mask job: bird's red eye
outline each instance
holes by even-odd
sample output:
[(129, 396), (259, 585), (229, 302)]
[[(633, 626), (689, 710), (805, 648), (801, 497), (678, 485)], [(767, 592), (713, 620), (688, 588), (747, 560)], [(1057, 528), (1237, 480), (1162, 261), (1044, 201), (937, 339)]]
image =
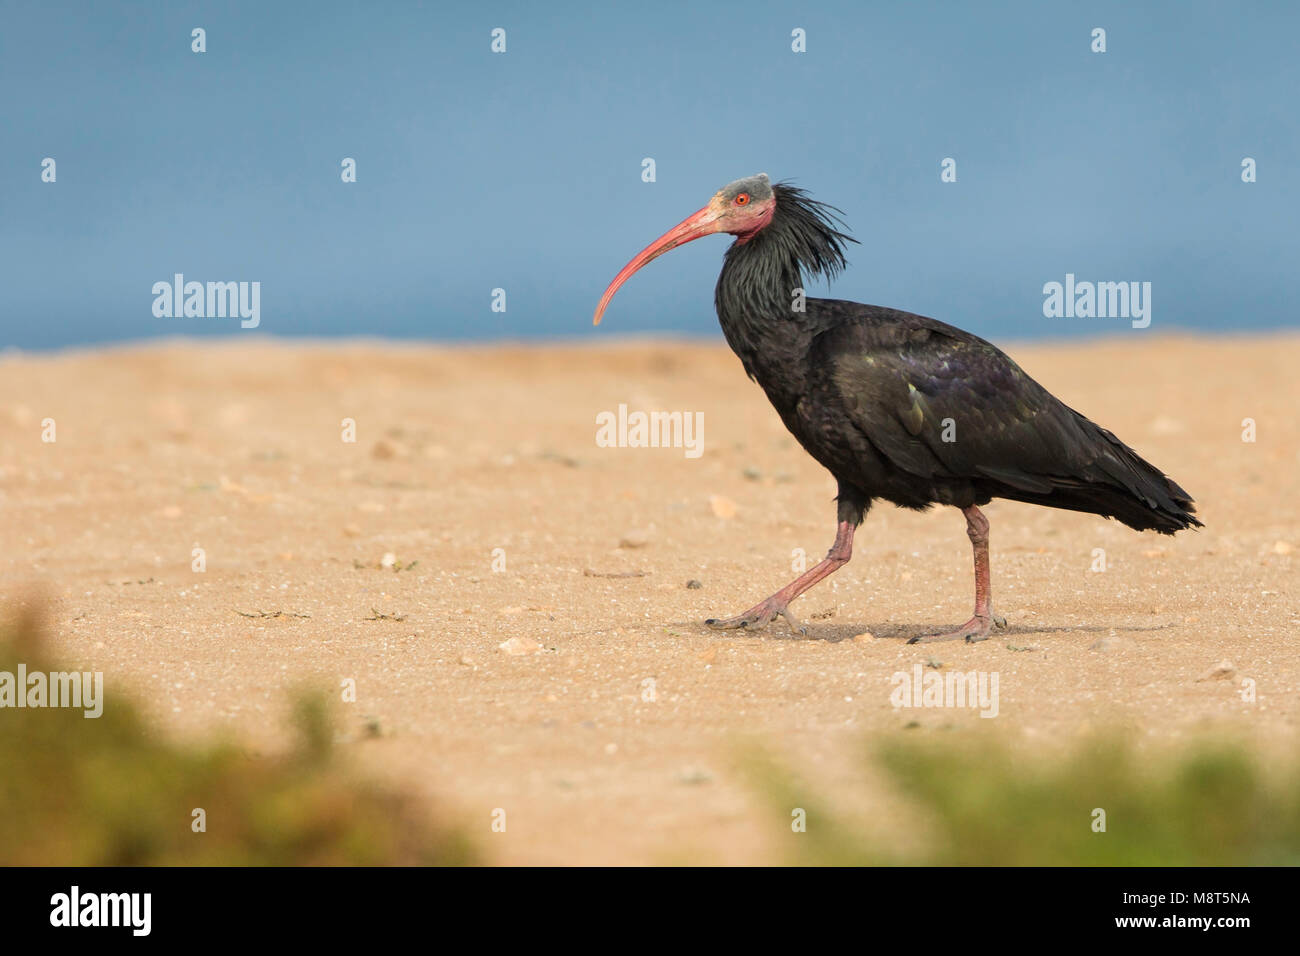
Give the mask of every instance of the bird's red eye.
[(750, 198), (749, 194), (745, 193), (742, 193), (736, 196), (735, 201), (736, 205), (744, 205), (748, 203)]

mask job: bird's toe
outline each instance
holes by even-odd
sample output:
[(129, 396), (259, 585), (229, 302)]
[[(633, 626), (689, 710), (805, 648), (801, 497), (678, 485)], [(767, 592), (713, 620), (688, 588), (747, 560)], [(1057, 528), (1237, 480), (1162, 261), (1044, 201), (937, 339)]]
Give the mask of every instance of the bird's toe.
[(710, 618), (705, 620), (705, 625), (714, 629), (745, 629), (751, 631), (758, 631), (763, 629), (770, 623), (783, 616), (794, 630), (802, 632), (802, 626), (785, 607), (767, 601), (737, 616), (725, 619)]
[[(976, 617), (954, 630), (936, 634), (924, 634), (915, 636), (909, 640), (907, 644), (942, 642), (946, 641), (961, 640), (967, 643), (977, 643), (988, 639), (992, 625), (997, 622), (997, 618), (982, 618)], [(1005, 626), (1004, 620), (997, 626)]]
[(724, 619), (711, 618), (704, 621), (705, 625), (713, 629), (721, 630), (738, 629), (755, 629), (763, 625), (748, 615), (742, 615), (736, 617)]
[(806, 636), (808, 632), (806, 625), (799, 621), (788, 608), (784, 608), (778, 613), (783, 616), (786, 622), (792, 631), (797, 634)]

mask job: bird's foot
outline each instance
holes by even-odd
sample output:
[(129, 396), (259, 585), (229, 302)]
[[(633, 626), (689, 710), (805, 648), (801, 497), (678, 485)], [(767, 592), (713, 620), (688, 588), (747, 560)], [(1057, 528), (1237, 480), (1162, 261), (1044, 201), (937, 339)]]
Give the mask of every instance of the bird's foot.
[(706, 626), (716, 629), (736, 629), (759, 630), (779, 617), (783, 617), (794, 633), (807, 634), (806, 627), (796, 619), (788, 607), (788, 603), (773, 596), (763, 601), (738, 616), (724, 619), (711, 618), (705, 621)]
[(962, 640), (971, 643), (987, 640), (993, 627), (1005, 628), (1007, 623), (1005, 618), (994, 613), (983, 615), (976, 615), (959, 628), (948, 632), (932, 635), (917, 635), (909, 640), (907, 644), (940, 642), (954, 640)]

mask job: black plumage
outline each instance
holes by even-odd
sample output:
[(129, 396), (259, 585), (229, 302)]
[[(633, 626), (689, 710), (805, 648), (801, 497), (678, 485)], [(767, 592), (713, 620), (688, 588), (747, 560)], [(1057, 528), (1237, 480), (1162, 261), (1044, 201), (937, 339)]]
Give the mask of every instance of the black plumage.
[(799, 443), (837, 478), (840, 531), (827, 560), (743, 615), (710, 624), (726, 627), (761, 626), (781, 614), (791, 621), (787, 604), (849, 559), (853, 533), (876, 498), (916, 510), (944, 503), (964, 510), (976, 556), (976, 617), (946, 637), (984, 638), (995, 621), (988, 585), (988, 524), (978, 507), (998, 497), (1114, 518), (1133, 528), (1167, 533), (1199, 525), (1189, 494), (1110, 432), (1060, 402), (989, 341), (934, 319), (888, 308), (803, 296), (804, 282), (814, 277), (832, 278), (845, 267), (845, 244), (851, 242), (836, 211), (789, 184), (772, 185), (762, 176), (738, 181), (720, 191), (711, 204), (668, 236), (673, 240), (633, 261), (609, 289), (601, 308), (626, 276), (656, 255), (707, 232), (728, 231), (739, 237), (729, 249), (714, 295), (724, 337)]
[(877, 497), (907, 508), (925, 508), (937, 503), (965, 507), (1003, 498), (1113, 517), (1134, 528), (1169, 533), (1198, 524), (1189, 494), (1113, 435), (1055, 398), (993, 344), (938, 320), (901, 311), (842, 300), (807, 298), (803, 313), (791, 306), (806, 277), (833, 277), (845, 266), (844, 243), (853, 240), (838, 229), (833, 210), (785, 183), (772, 186), (777, 205), (770, 224), (748, 241), (730, 247), (715, 293), (717, 313), (726, 339), (803, 447), (868, 504)]

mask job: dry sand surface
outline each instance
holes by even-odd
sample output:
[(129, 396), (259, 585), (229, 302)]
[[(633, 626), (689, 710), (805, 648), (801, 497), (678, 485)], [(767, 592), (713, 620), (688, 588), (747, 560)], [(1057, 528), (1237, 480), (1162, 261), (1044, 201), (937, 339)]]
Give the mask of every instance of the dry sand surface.
[[(1192, 492), (1207, 528), (1168, 539), (1099, 518), (998, 501), (991, 505), (994, 600), (1011, 625), (985, 644), (906, 645), (907, 637), (965, 621), (972, 607), (971, 558), (962, 518), (950, 508), (916, 514), (878, 503), (858, 536), (853, 563), (793, 605), (810, 630), (796, 640), (780, 622), (757, 634), (713, 633), (702, 619), (741, 611), (791, 578), (795, 548), (819, 560), (834, 536), (833, 480), (790, 439), (763, 396), (723, 346), (659, 341), (594, 346), (447, 348), (371, 343), (179, 342), (87, 352), (0, 356), (0, 599), (8, 607), (39, 593), (58, 652), (68, 664), (104, 671), (109, 693), (129, 688), (174, 736), (230, 734), (266, 752), (284, 745), (288, 689), (356, 680), (358, 702), (338, 704), (340, 736), (360, 767), (425, 794), (471, 821), (491, 859), (505, 863), (752, 862), (779, 858), (790, 827), (761, 804), (741, 771), (744, 748), (758, 741), (788, 761), (820, 801), (873, 800), (856, 752), (871, 735), (982, 726), (1034, 754), (1060, 751), (1089, 730), (1117, 724), (1148, 745), (1219, 727), (1244, 728), (1265, 749), (1291, 746), (1300, 716), (1299, 624), (1300, 339), (1292, 336), (1222, 339), (1136, 335), (1101, 342), (1010, 347), (1008, 352), (1061, 399), (1115, 432)], [(891, 675), (928, 661), (1000, 674), (999, 713), (891, 707)], [(619, 407), (704, 413), (704, 451), (597, 447), (596, 415)], [(493, 809), (507, 810), (507, 832), (489, 832)], [(1257, 702), (1242, 701), (1242, 679), (1256, 681)], [(356, 421), (356, 442), (342, 441), (343, 419)], [(1226, 659), (1231, 675), (1197, 680)], [(41, 441), (45, 418), (55, 420), (56, 442)], [(1257, 441), (1242, 441), (1245, 418), (1256, 421)], [(1095, 549), (1104, 549), (1108, 570), (1092, 572)], [(206, 554), (206, 571), (192, 570), (196, 546)]]

